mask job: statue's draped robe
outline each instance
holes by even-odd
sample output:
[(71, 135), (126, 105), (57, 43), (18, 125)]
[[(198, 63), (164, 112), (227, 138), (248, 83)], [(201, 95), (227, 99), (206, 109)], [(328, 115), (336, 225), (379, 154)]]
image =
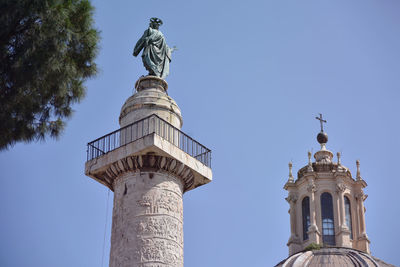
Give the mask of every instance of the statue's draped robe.
[(142, 37), (138, 41), (135, 46), (133, 53), (134, 57), (138, 55), (143, 48), (142, 60), (145, 67), (149, 72), (150, 75), (154, 75), (159, 77), (163, 79), (169, 74), (169, 63), (171, 60), (171, 49), (167, 45), (165, 39), (163, 35), (159, 30), (149, 27), (144, 33)]

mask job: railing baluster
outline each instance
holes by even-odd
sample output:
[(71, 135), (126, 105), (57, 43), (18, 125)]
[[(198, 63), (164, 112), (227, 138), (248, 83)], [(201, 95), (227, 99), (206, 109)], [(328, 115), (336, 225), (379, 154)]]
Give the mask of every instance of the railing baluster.
[(158, 131), (159, 136), (161, 132), (161, 120), (158, 120), (158, 127), (159, 125)]

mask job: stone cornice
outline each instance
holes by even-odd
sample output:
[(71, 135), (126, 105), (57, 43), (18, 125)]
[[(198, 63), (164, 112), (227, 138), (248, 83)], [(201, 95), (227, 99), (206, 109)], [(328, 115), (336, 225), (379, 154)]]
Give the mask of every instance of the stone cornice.
[[(210, 168), (199, 161), (195, 158), (181, 150), (180, 148), (154, 133), (136, 140), (109, 152), (97, 158), (90, 160), (85, 163), (85, 174), (113, 190), (113, 184), (115, 177), (119, 175), (123, 172), (135, 172), (146, 171), (153, 172), (158, 171), (172, 174), (178, 178), (184, 179), (184, 191), (188, 191), (207, 183), (212, 180), (212, 173)], [(191, 169), (190, 173), (194, 176), (193, 181), (189, 179), (184, 175), (187, 168)], [(156, 160), (153, 166), (153, 159), (147, 164), (146, 156), (154, 156)], [(171, 163), (172, 159), (176, 162)], [(165, 161), (161, 159), (164, 157)], [(184, 164), (185, 167), (180, 166)], [(176, 169), (183, 168), (183, 170)]]
[(367, 182), (366, 184), (365, 180), (356, 180), (355, 183), (361, 187), (362, 188), (368, 187), (367, 186)]
[[(100, 174), (96, 174), (96, 178), (113, 190), (113, 184), (115, 179), (127, 172), (156, 172), (167, 173), (181, 179), (184, 185), (184, 191), (193, 186), (194, 180), (194, 175), (192, 170), (184, 164), (177, 160), (168, 157), (157, 155), (150, 154), (146, 155), (141, 155), (129, 156), (121, 159), (108, 166), (106, 170)], [(149, 174), (149, 178), (152, 178), (151, 174)]]
[(287, 245), (288, 246), (293, 243), (294, 244), (300, 244), (302, 243), (300, 237), (296, 235), (292, 235), (289, 239)]
[(312, 167), (313, 171), (309, 171), (309, 167), (311, 166), (307, 165), (301, 168), (297, 173), (297, 177), (296, 182), (302, 179), (303, 177), (311, 175), (316, 175), (319, 173), (331, 173), (335, 175), (339, 175), (346, 176), (352, 179), (351, 173), (348, 168), (344, 167), (343, 165), (339, 165), (336, 163), (331, 162), (327, 163), (318, 162), (314, 162), (313, 164), (312, 162)]
[(286, 190), (290, 191), (292, 189), (296, 189), (296, 184), (293, 182), (286, 182), (283, 188)]
[(367, 199), (368, 195), (366, 194), (362, 191), (358, 193), (355, 195), (356, 200), (366, 201), (365, 200)]

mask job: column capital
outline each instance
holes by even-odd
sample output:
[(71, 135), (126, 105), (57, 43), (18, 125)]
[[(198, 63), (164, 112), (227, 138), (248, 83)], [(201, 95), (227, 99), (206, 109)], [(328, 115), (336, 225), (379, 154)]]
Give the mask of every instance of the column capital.
[(311, 193), (315, 193), (317, 191), (317, 187), (314, 181), (314, 179), (310, 179), (310, 180), (307, 186), (307, 191)]
[(361, 191), (360, 193), (359, 191), (359, 193), (355, 195), (356, 200), (361, 200), (362, 202), (366, 200), (368, 196), (367, 194), (363, 194), (365, 193)]
[(286, 201), (290, 204), (294, 204), (296, 203), (298, 199), (298, 195), (296, 193), (290, 192), (288, 196), (288, 197), (285, 198)]
[(344, 192), (347, 188), (348, 187), (344, 184), (346, 183), (340, 182), (336, 184), (336, 192), (339, 194), (345, 193)]

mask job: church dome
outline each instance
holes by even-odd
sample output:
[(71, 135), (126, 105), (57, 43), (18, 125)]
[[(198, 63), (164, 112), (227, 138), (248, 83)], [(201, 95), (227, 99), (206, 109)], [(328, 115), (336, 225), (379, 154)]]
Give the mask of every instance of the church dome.
[(319, 267), (342, 266), (349, 267), (353, 266), (362, 267), (395, 267), (394, 265), (388, 264), (379, 259), (373, 257), (369, 254), (361, 251), (349, 248), (333, 247), (323, 248), (315, 250), (307, 251), (303, 251), (295, 254), (289, 257), (278, 264), (274, 267), (292, 267), (296, 266)]

